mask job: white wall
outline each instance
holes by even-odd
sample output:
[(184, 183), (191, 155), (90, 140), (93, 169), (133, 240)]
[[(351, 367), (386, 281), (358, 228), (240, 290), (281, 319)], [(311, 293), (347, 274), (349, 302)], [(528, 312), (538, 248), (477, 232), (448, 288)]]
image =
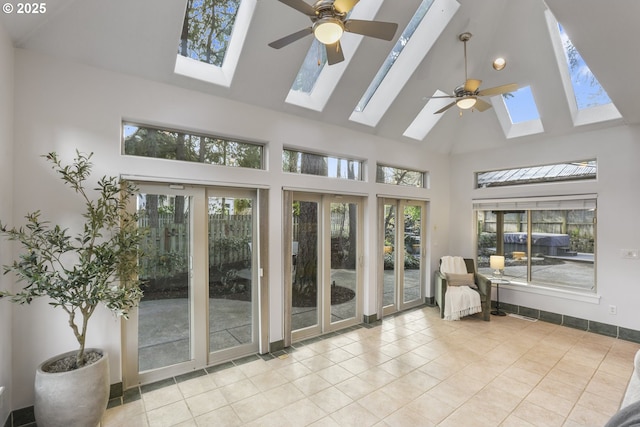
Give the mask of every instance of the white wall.
[[(11, 201), (13, 193), (13, 103), (14, 94), (13, 87), (13, 81), (14, 53), (12, 44), (3, 27), (0, 24), (0, 201), (0, 219), (3, 223), (12, 222), (12, 205)], [(11, 408), (12, 385), (11, 381), (12, 363), (12, 349), (11, 340), (13, 307), (7, 300), (0, 300), (0, 387), (5, 387), (4, 395), (0, 399), (0, 423), (4, 423), (8, 416)], [(0, 243), (0, 264), (5, 264), (10, 258), (10, 245), (3, 239)], [(11, 289), (12, 285), (8, 276), (0, 275), (0, 289)]]
[[(640, 226), (638, 222), (640, 207), (638, 184), (640, 180), (640, 127), (622, 125), (606, 129), (587, 130), (569, 135), (549, 139), (544, 137), (513, 140), (512, 145), (503, 149), (453, 156), (451, 172), (451, 201), (452, 223), (450, 243), (452, 250), (470, 256), (474, 255), (474, 220), (471, 209), (471, 199), (597, 193), (597, 294), (601, 298), (594, 303), (501, 289), (500, 300), (505, 302), (633, 329), (640, 330), (640, 318), (638, 314), (638, 299), (640, 295), (640, 260), (621, 259), (620, 248), (640, 249)], [(474, 190), (474, 172), (478, 171), (547, 164), (566, 161), (584, 160), (597, 157), (598, 167), (598, 177), (596, 181), (518, 186), (503, 188), (491, 188)], [(617, 315), (609, 315), (608, 310), (609, 305), (617, 305)]]
[[(270, 264), (268, 269), (270, 307), (269, 342), (283, 340), (282, 237), (282, 187), (360, 194), (365, 197), (368, 209), (366, 213), (365, 284), (375, 284), (375, 210), (377, 194), (430, 200), (432, 240), (438, 243), (437, 250), (431, 251), (430, 260), (433, 265), (447, 251), (448, 197), (448, 156), (428, 152), (419, 145), (400, 143), (194, 92), (75, 64), (70, 64), (28, 51), (16, 50), (15, 90), (16, 94), (15, 125), (15, 210), (17, 219), (26, 212), (41, 209), (44, 217), (71, 227), (77, 220), (80, 207), (69, 190), (64, 189), (44, 160), (38, 156), (56, 150), (66, 162), (72, 158), (75, 149), (94, 153), (94, 176), (118, 174), (167, 177), (174, 181), (196, 179), (214, 184), (269, 185), (269, 202)], [(267, 142), (267, 171), (244, 170), (207, 165), (120, 156), (120, 129), (122, 119), (257, 141)], [(44, 300), (15, 310), (14, 354), (21, 354), (14, 361), (15, 409), (32, 404), (33, 372), (38, 363), (48, 357), (76, 347), (62, 315), (47, 306)], [(366, 159), (368, 182), (348, 182), (320, 177), (287, 175), (281, 172), (282, 146), (306, 148), (327, 153)], [(122, 380), (120, 323), (105, 311), (99, 311), (90, 325), (88, 345), (106, 348), (110, 353), (112, 383)], [(375, 184), (375, 164), (380, 160), (387, 164), (430, 171), (433, 189), (404, 188)], [(375, 292), (366, 293), (365, 314), (375, 313)]]

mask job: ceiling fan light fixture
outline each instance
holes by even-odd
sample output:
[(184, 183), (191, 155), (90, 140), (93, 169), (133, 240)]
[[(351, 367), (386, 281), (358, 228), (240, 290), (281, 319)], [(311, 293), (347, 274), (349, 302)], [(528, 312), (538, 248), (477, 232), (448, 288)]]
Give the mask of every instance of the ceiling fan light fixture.
[(331, 17), (326, 17), (315, 22), (313, 26), (313, 33), (317, 40), (326, 45), (333, 44), (340, 40), (344, 31), (344, 26), (341, 20)]
[(497, 57), (493, 62), (493, 67), (496, 71), (500, 71), (504, 69), (506, 66), (506, 59), (502, 57)]
[(469, 109), (475, 106), (475, 105), (477, 101), (477, 97), (473, 96), (467, 96), (456, 101), (456, 105), (461, 109)]

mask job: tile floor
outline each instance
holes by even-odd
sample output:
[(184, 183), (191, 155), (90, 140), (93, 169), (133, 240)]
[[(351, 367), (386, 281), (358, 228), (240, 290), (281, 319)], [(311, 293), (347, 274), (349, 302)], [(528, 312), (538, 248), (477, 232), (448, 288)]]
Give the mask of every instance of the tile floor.
[(625, 341), (540, 321), (534, 322), (513, 317), (492, 317), (491, 322), (483, 322), (478, 314), (453, 323), (440, 320), (437, 308), (424, 307), (388, 318), (373, 327), (360, 327), (322, 339), (297, 344), (274, 358), (256, 358), (199, 376), (149, 391), (143, 390), (138, 400), (108, 409), (102, 427), (211, 426), (419, 426), (602, 426), (617, 409), (632, 371), (633, 357), (640, 344)]

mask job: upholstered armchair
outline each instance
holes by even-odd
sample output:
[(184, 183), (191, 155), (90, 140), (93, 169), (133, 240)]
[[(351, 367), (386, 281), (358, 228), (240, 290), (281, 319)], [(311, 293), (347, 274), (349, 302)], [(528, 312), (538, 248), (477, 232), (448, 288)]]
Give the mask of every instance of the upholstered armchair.
[[(491, 303), (491, 280), (476, 271), (475, 260), (466, 258), (464, 260), (468, 273), (474, 274), (475, 284), (480, 295), (483, 320), (488, 321), (490, 320)], [(441, 318), (444, 318), (445, 296), (447, 288), (447, 279), (445, 274), (441, 272), (439, 268), (435, 275), (435, 299), (440, 311)]]

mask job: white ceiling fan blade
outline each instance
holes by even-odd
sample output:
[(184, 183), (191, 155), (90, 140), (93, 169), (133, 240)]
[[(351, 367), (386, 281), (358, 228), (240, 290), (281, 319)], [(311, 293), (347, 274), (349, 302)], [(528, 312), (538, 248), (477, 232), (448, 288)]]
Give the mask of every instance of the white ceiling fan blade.
[(485, 101), (481, 99), (477, 99), (476, 102), (476, 103), (472, 108), (479, 111), (480, 112), (482, 112), (492, 107), (492, 105)]
[(344, 61), (344, 57), (340, 42), (338, 40), (335, 44), (325, 45), (326, 49), (327, 57), (327, 61), (328, 65), (333, 65), (340, 62)]
[(456, 104), (455, 100), (454, 102), (451, 103), (447, 105), (439, 110), (433, 113), (435, 114), (439, 114), (444, 112)]
[(482, 90), (478, 92), (478, 96), (493, 96), (513, 92), (518, 90), (518, 85), (513, 83)]
[(464, 85), (464, 91), (467, 92), (475, 92), (479, 87), (482, 82), (481, 80), (473, 79), (467, 79)]
[(291, 7), (308, 16), (315, 17), (316, 15), (316, 11), (313, 7), (302, 0), (278, 0), (281, 2)]
[(271, 48), (279, 49), (288, 45), (312, 33), (312, 29), (313, 28), (309, 27), (304, 29), (297, 32), (291, 34), (268, 44)]
[(398, 24), (394, 23), (377, 21), (355, 20), (350, 19), (344, 22), (345, 31), (385, 40), (392, 40), (394, 37), (397, 30)]
[(347, 13), (352, 10), (359, 1), (360, 0), (335, 0), (334, 3), (334, 8), (337, 12), (342, 13)]

